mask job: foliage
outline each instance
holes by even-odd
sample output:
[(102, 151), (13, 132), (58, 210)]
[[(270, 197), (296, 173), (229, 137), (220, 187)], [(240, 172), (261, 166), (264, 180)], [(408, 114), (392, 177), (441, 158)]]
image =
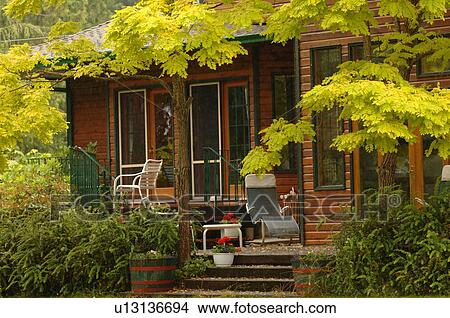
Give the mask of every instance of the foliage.
[(386, 64), (375, 64), (366, 61), (350, 62), (342, 64), (338, 73), (328, 78), (322, 85), (318, 85), (304, 95), (301, 105), (304, 109), (314, 112), (330, 109), (336, 105), (341, 108), (341, 119), (355, 121), (361, 123), (358, 131), (344, 134), (337, 137), (332, 145), (341, 151), (352, 151), (363, 146), (368, 152), (377, 149), (383, 153), (395, 152), (401, 139), (411, 143), (416, 141), (415, 132), (433, 137), (439, 140), (431, 147), (437, 149), (440, 156), (445, 159), (450, 156), (449, 146), (450, 108), (450, 90), (446, 89), (435, 88), (430, 91), (423, 87), (416, 87), (403, 80), (394, 67)]
[(309, 253), (295, 257), (291, 261), (293, 267), (298, 268), (321, 268), (328, 267), (333, 264), (334, 260), (334, 255), (327, 253), (317, 252), (309, 252)]
[[(66, 0), (58, 6), (53, 6), (46, 8), (44, 5), (37, 9), (43, 9), (38, 15), (25, 14), (28, 5), (32, 5), (37, 1), (23, 1), (19, 2), (15, 1), (0, 0), (0, 7), (4, 7), (8, 1), (11, 15), (6, 15), (4, 11), (0, 12), (0, 49), (9, 47), (18, 43), (30, 43), (37, 44), (43, 41), (49, 33), (53, 25), (59, 24), (63, 21), (70, 23), (70, 21), (76, 21), (80, 28), (87, 28), (110, 19), (115, 10), (120, 9), (122, 6), (134, 4), (135, 0), (105, 0), (101, 1), (91, 0)], [(18, 19), (19, 15), (13, 13), (12, 7), (23, 8), (19, 10), (25, 15), (22, 19)], [(77, 28), (71, 28), (70, 33), (76, 32)]]
[(67, 162), (53, 158), (46, 154), (39, 154), (35, 152), (31, 152), (25, 155), (19, 152), (15, 152), (10, 155), (11, 159), (8, 163), (7, 169), (0, 175), (0, 213), (4, 213), (16, 216), (25, 216), (36, 210), (50, 209), (53, 195), (67, 195), (69, 192), (69, 186), (67, 178), (65, 175), (64, 165)]
[(389, 219), (385, 222), (381, 221), (374, 216), (360, 221), (354, 221), (346, 224), (341, 232), (335, 237), (336, 263), (334, 269), (325, 279), (322, 283), (322, 287), (326, 289), (328, 293), (343, 296), (439, 296), (450, 296), (450, 230), (448, 224), (450, 224), (450, 196), (432, 197), (427, 205), (421, 210), (409, 205), (405, 205), (400, 208), (390, 210)]
[[(49, 210), (31, 214), (28, 218), (20, 219), (9, 217), (3, 217), (0, 222), (0, 296), (54, 296), (85, 292), (114, 292), (128, 290), (128, 267), (130, 256), (137, 251), (142, 252), (153, 250), (160, 254), (170, 254), (174, 252), (175, 245), (158, 247), (157, 243), (177, 230), (172, 230), (167, 233), (160, 233), (158, 238), (152, 237), (156, 233), (148, 229), (160, 227), (151, 216), (148, 220), (141, 211), (133, 211), (125, 220), (117, 214), (95, 221), (88, 221), (83, 213), (75, 209), (62, 213), (59, 221), (49, 221)], [(178, 222), (171, 220), (172, 228), (176, 228)], [(167, 224), (163, 226), (168, 231)]]
[(215, 253), (233, 253), (238, 252), (241, 250), (238, 248), (234, 247), (234, 246), (231, 242), (231, 238), (227, 236), (223, 236), (225, 237), (220, 238), (217, 240), (217, 244), (213, 247), (212, 252)]
[(282, 155), (281, 154), (282, 149), (291, 142), (298, 143), (303, 143), (306, 138), (313, 138), (315, 135), (312, 124), (305, 120), (300, 121), (296, 123), (290, 123), (284, 119), (280, 118), (273, 121), (272, 125), (260, 132), (263, 136), (261, 140), (262, 145), (252, 149), (243, 161), (243, 167), (241, 171), (242, 176), (252, 173), (260, 175), (264, 174), (272, 169), (273, 166), (277, 166), (281, 164)]
[[(12, 48), (8, 53), (0, 55), (0, 151), (13, 148), (17, 142), (27, 135), (32, 134), (44, 142), (48, 143), (52, 141), (52, 136), (56, 133), (63, 130), (67, 127), (63, 113), (56, 109), (50, 102), (52, 86), (50, 82), (37, 75), (30, 75), (37, 64), (46, 64), (45, 59), (38, 55), (33, 55), (29, 46), (26, 45)], [(0, 156), (0, 171), (4, 163), (4, 157)], [(27, 85), (28, 80), (32, 81), (33, 85)]]
[[(371, 36), (378, 32), (377, 23), (367, 0), (340, 0), (328, 5), (326, 0), (293, 0), (279, 8), (269, 17), (265, 34), (277, 42), (286, 43), (289, 39), (298, 38), (312, 24), (321, 29), (335, 31), (350, 32), (356, 36), (361, 35), (367, 38), (381, 43), (368, 60), (343, 63), (336, 74), (324, 80), (323, 85), (317, 85), (304, 95), (301, 102), (296, 106), (306, 114), (312, 114), (336, 107), (340, 108), (341, 114), (340, 119), (359, 122), (359, 130), (352, 132), (345, 132), (334, 139), (332, 146), (341, 151), (351, 152), (363, 146), (368, 152), (376, 150), (384, 154), (396, 152), (400, 141), (405, 140), (409, 143), (417, 142), (416, 133), (436, 139), (427, 151), (431, 153), (435, 148), (443, 159), (450, 158), (450, 101), (448, 89), (442, 89), (438, 86), (432, 89), (411, 85), (408, 81), (412, 66), (425, 57), (440, 64), (443, 70), (449, 63), (450, 39), (434, 32), (426, 31), (425, 26), (430, 25), (437, 19), (445, 19), (449, 1), (411, 1), (380, 1), (378, 15), (389, 16), (394, 20), (388, 33), (382, 36)], [(263, 148), (255, 148), (244, 160), (244, 173), (263, 173), (280, 164), (280, 151)], [(274, 122), (265, 135), (265, 145), (273, 140), (280, 150), (288, 141), (271, 134), (271, 128), (281, 132), (287, 123)], [(376, 57), (384, 62), (376, 64), (371, 61)], [(300, 135), (306, 131), (298, 131)]]
[(176, 275), (178, 279), (187, 279), (195, 277), (198, 277), (204, 274), (209, 267), (212, 267), (213, 263), (208, 258), (202, 257), (194, 257), (196, 258), (192, 258), (185, 263), (181, 268), (176, 270)]

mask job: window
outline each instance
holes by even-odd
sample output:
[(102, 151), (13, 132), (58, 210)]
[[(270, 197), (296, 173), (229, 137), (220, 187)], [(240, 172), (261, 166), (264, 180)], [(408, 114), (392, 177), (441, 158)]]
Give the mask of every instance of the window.
[[(316, 141), (314, 144), (314, 173), (315, 189), (345, 188), (345, 165), (344, 154), (331, 147), (331, 144), (335, 137), (342, 133), (343, 129), (343, 123), (339, 119), (340, 109), (336, 107), (330, 110), (323, 111), (314, 115), (314, 122), (316, 130)], [(341, 47), (329, 47), (327, 48), (312, 49), (311, 53), (312, 63), (312, 81), (313, 85), (322, 83), (325, 78), (335, 73), (339, 64), (341, 63)]]
[(341, 64), (342, 60), (341, 53), (341, 47), (328, 47), (324, 48), (320, 48), (312, 49), (311, 55), (312, 59), (312, 81), (313, 85), (321, 84), (325, 78), (334, 74), (337, 70), (337, 66)]
[(342, 134), (343, 127), (342, 122), (339, 118), (340, 113), (340, 109), (336, 107), (332, 109), (315, 114), (316, 141), (315, 144), (315, 160), (316, 164), (315, 171), (315, 182), (316, 188), (327, 187), (345, 187), (345, 169), (344, 154), (331, 147), (330, 146), (336, 136)]
[(231, 86), (227, 87), (228, 106), (229, 116), (230, 160), (233, 162), (242, 161), (249, 151), (249, 142), (250, 138), (249, 131), (249, 104), (247, 98), (247, 86), (241, 85), (236, 86)]
[(430, 58), (424, 58), (419, 61), (419, 62), (417, 66), (419, 75), (435, 75), (450, 74), (450, 65), (447, 65), (444, 69), (442, 64), (438, 62), (431, 61)]
[[(273, 118), (283, 118), (291, 122), (295, 117), (294, 79), (294, 75), (273, 75)], [(281, 165), (276, 169), (279, 171), (294, 171), (296, 168), (295, 144), (288, 144), (282, 151), (282, 156)]]
[[(364, 58), (364, 53), (363, 44), (361, 43), (351, 43), (353, 44), (349, 44), (349, 59), (352, 61), (356, 61), (363, 60)], [(376, 50), (379, 45), (379, 42), (372, 42), (372, 62), (376, 63), (380, 63), (384, 62), (382, 57), (378, 57), (376, 56), (377, 52)]]

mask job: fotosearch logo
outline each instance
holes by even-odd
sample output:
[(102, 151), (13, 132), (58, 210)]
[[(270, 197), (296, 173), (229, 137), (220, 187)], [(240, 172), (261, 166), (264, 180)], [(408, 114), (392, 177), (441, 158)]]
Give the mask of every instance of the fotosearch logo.
[[(197, 195), (204, 200), (195, 199), (195, 208), (189, 203), (189, 210), (183, 212), (190, 215), (197, 220), (204, 223), (221, 221), (226, 211), (232, 207), (235, 212), (236, 219), (241, 223), (252, 222), (247, 214), (252, 213), (259, 217), (269, 216), (276, 211), (285, 216), (291, 216), (298, 221), (302, 216), (305, 222), (339, 222), (372, 216), (378, 217), (382, 220), (386, 219), (386, 213), (381, 213), (393, 209), (399, 208), (405, 201), (401, 194), (374, 194), (342, 195), (334, 194), (323, 196), (312, 195), (308, 194), (283, 196), (279, 199), (265, 194), (260, 194), (250, 203), (244, 196), (235, 201), (225, 196), (219, 198), (211, 195)], [(94, 213), (96, 216), (95, 221), (101, 220), (100, 216), (106, 218), (115, 212), (121, 212), (138, 209), (143, 210), (157, 210), (167, 205), (174, 213), (180, 213), (179, 202), (183, 199), (194, 203), (193, 197), (190, 195), (178, 200), (172, 197), (164, 197), (164, 204), (157, 198), (146, 198), (132, 201), (128, 198), (93, 194), (76, 196), (78, 195), (52, 195), (51, 220), (58, 221), (61, 213), (73, 208), (82, 219), (91, 220)]]

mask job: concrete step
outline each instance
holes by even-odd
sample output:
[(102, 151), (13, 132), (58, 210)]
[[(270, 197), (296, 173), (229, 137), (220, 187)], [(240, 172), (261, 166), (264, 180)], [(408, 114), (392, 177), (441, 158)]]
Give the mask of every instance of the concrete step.
[[(210, 290), (188, 289), (176, 289), (166, 293), (158, 294), (157, 297), (172, 298), (193, 298), (191, 297), (200, 298), (266, 298), (295, 298), (300, 297), (296, 293), (289, 291), (273, 291), (269, 292), (247, 291), (220, 290)], [(148, 295), (143, 294), (138, 296), (133, 293), (133, 297), (154, 297), (154, 294)]]
[(243, 278), (241, 277), (250, 278), (280, 278), (293, 279), (292, 266), (274, 266), (260, 265), (252, 266), (236, 265), (238, 266), (224, 267), (211, 267), (206, 271), (205, 276), (210, 277), (214, 277), (229, 278), (234, 277)]
[[(291, 266), (291, 260), (294, 256), (291, 254), (269, 254), (271, 255), (265, 254), (235, 254), (233, 265), (263, 265), (286, 266)], [(206, 255), (212, 260), (213, 258), (211, 254)], [(196, 255), (205, 255), (201, 251)]]
[(217, 290), (244, 291), (258, 291), (262, 292), (279, 291), (286, 291), (291, 292), (294, 288), (294, 279), (280, 278), (275, 279), (265, 278), (216, 278), (218, 277), (212, 278), (208, 277), (206, 278), (198, 278), (188, 279), (184, 281), (184, 287), (188, 289)]

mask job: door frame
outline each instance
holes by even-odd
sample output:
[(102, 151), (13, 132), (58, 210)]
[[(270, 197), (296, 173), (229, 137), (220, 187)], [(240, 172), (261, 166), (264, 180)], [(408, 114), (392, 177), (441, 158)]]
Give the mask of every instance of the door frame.
[[(189, 96), (192, 97), (192, 87), (208, 86), (217, 85), (217, 101), (218, 121), (217, 125), (218, 133), (218, 137), (219, 155), (222, 151), (222, 110), (221, 89), (221, 85), (220, 81), (210, 81), (206, 82), (202, 82), (189, 84)], [(204, 160), (194, 160), (194, 140), (193, 117), (193, 108), (191, 105), (190, 110), (190, 135), (191, 167), (191, 182), (192, 198), (197, 198), (202, 196), (196, 196), (195, 189), (195, 165), (204, 164)], [(214, 160), (210, 163), (219, 163), (219, 189), (222, 194), (222, 167), (219, 160)]]

